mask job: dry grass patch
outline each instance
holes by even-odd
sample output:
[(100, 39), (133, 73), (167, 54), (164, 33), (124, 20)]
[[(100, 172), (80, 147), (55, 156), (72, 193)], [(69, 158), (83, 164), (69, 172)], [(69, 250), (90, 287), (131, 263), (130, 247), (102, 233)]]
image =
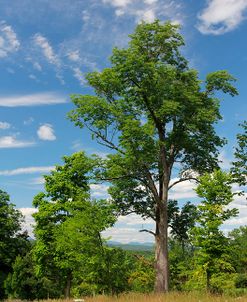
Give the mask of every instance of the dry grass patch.
[(89, 298), (85, 299), (85, 302), (234, 302), (247, 302), (247, 297), (240, 297), (236, 298), (230, 297), (211, 296), (199, 294), (198, 295), (194, 294), (168, 293), (170, 294), (164, 295), (158, 295), (152, 294), (148, 295), (136, 294), (130, 294), (122, 295), (118, 297), (113, 297), (101, 296), (93, 298)]
[[(243, 297), (239, 297), (215, 296), (206, 295), (201, 294), (189, 293), (188, 294), (184, 293), (168, 293), (170, 294), (162, 295), (152, 294), (148, 295), (140, 294), (124, 294), (117, 297), (101, 296), (84, 298), (84, 302), (247, 302), (247, 296)], [(42, 302), (74, 302), (74, 300), (64, 300), (45, 300)]]

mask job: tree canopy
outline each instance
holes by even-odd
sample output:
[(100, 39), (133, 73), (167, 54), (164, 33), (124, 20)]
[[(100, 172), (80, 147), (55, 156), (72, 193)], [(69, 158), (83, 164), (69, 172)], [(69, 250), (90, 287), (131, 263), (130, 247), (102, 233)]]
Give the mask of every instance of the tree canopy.
[[(217, 166), (218, 149), (226, 142), (215, 133), (214, 125), (221, 117), (219, 110), (219, 101), (214, 94), (218, 90), (233, 96), (238, 93), (232, 84), (235, 80), (227, 71), (218, 71), (208, 74), (205, 80), (201, 81), (196, 70), (190, 68), (188, 62), (182, 55), (180, 49), (184, 44), (183, 37), (178, 33), (179, 26), (167, 22), (162, 24), (158, 20), (152, 23), (143, 22), (137, 26), (135, 32), (131, 34), (128, 47), (123, 49), (114, 48), (110, 59), (111, 67), (105, 69), (101, 72), (93, 72), (86, 75), (88, 83), (94, 90), (95, 95), (73, 95), (72, 100), (76, 107), (69, 115), (70, 119), (79, 127), (87, 127), (97, 142), (107, 147), (112, 151), (106, 160), (102, 178), (110, 180), (112, 185), (109, 191), (115, 203), (126, 213), (133, 211), (145, 217), (152, 217), (156, 222), (155, 238), (156, 242), (156, 291), (168, 291), (167, 209), (168, 190), (176, 184), (187, 179), (193, 178), (188, 171), (196, 171), (200, 173), (210, 171)], [(180, 167), (180, 179), (173, 182), (172, 173), (175, 165)]]

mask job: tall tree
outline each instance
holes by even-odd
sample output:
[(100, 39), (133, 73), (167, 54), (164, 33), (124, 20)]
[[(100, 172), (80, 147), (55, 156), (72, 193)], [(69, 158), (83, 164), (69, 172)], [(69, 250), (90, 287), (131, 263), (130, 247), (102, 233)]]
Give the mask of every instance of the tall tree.
[[(198, 79), (198, 71), (190, 69), (187, 61), (181, 54), (179, 49), (184, 43), (183, 39), (178, 32), (179, 27), (168, 22), (163, 24), (157, 20), (153, 23), (142, 23), (138, 25), (134, 33), (130, 36), (129, 47), (124, 49), (114, 48), (111, 58), (111, 67), (105, 69), (101, 72), (92, 72), (87, 75), (88, 84), (93, 87), (96, 95), (73, 95), (72, 100), (77, 108), (69, 114), (70, 119), (79, 127), (87, 127), (98, 142), (113, 151), (108, 157), (105, 163), (105, 174), (102, 178), (112, 182), (112, 186), (109, 191), (114, 201), (121, 209), (122, 213), (136, 212), (144, 217), (152, 217), (156, 223), (155, 235), (156, 249), (156, 277), (155, 288), (157, 292), (168, 291), (168, 220), (167, 209), (168, 191), (178, 183), (194, 178), (188, 171), (194, 170), (200, 172), (209, 171), (217, 166), (218, 148), (224, 144), (224, 140), (217, 136), (213, 126), (221, 117), (219, 111), (219, 100), (215, 97), (214, 92), (220, 90), (233, 96), (238, 93), (231, 83), (235, 79), (225, 71), (219, 71), (209, 74), (204, 82)], [(173, 181), (172, 176), (173, 168), (178, 162), (181, 169), (179, 179)]]

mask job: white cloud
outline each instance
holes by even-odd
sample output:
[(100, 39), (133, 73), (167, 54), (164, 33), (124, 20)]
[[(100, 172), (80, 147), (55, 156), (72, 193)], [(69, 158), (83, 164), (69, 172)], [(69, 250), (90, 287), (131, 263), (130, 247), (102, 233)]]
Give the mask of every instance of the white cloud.
[(36, 177), (38, 178), (33, 178), (30, 183), (33, 185), (42, 185), (46, 182), (45, 181), (44, 177)]
[(26, 174), (46, 173), (48, 173), (53, 170), (54, 170), (54, 166), (37, 166), (35, 167), (25, 167), (9, 170), (0, 170), (0, 175), (5, 176), (12, 176)]
[(131, 0), (103, 0), (103, 3), (107, 4), (111, 4), (112, 6), (119, 7), (125, 7), (133, 1)]
[(60, 67), (60, 61), (57, 56), (56, 56), (52, 47), (46, 37), (45, 37), (40, 34), (35, 34), (35, 36), (33, 38), (35, 44), (41, 49), (44, 56), (50, 64), (52, 64), (58, 67)]
[(19, 50), (20, 46), (20, 43), (15, 32), (14, 31), (11, 26), (7, 25), (5, 22), (1, 22), (0, 25), (0, 58), (4, 58), (4, 57), (8, 56), (9, 53), (13, 53)]
[(155, 3), (159, 1), (157, 0), (144, 0), (144, 4), (145, 3), (150, 5)]
[(4, 137), (0, 137), (0, 149), (3, 148), (15, 148), (30, 147), (35, 145), (35, 143), (30, 141), (24, 141), (16, 139), (14, 136), (2, 136)]
[(81, 86), (84, 86), (86, 83), (86, 81), (83, 74), (80, 69), (81, 68), (76, 67), (74, 68), (72, 68), (74, 76), (79, 82)]
[(140, 230), (145, 229), (152, 231), (154, 230), (154, 222), (150, 219), (145, 219), (147, 220), (142, 219), (139, 215), (133, 214), (126, 216), (119, 216), (118, 221), (114, 227), (108, 229), (102, 233), (104, 237), (111, 237), (110, 240), (116, 241), (122, 243), (141, 242), (139, 243), (149, 242), (153, 242), (154, 240), (154, 236), (146, 232), (140, 232)]
[(0, 129), (5, 130), (5, 129), (9, 129), (11, 126), (12, 125), (6, 122), (1, 122), (0, 120)]
[(92, 197), (98, 198), (97, 197), (105, 198), (108, 194), (107, 189), (108, 191), (109, 186), (108, 185), (100, 184), (91, 184), (90, 186)]
[(156, 11), (155, 9), (151, 9), (145, 10), (146, 9), (142, 10), (136, 11), (136, 15), (138, 19), (143, 20), (147, 22), (152, 22), (157, 18)]
[(42, 66), (37, 62), (33, 62), (33, 65), (34, 69), (39, 70), (37, 71), (42, 71)]
[(209, 34), (218, 35), (226, 33), (233, 30), (238, 27), (238, 26), (245, 18), (245, 14), (247, 7), (247, 0), (210, 0), (207, 7), (199, 14), (198, 18), (200, 22), (197, 27), (200, 32), (204, 34)]
[(126, 224), (128, 226), (133, 226), (135, 225), (137, 229), (139, 225), (141, 228), (145, 228), (150, 226), (151, 224), (153, 229), (154, 225), (154, 223), (153, 219), (149, 218), (148, 219), (144, 219), (139, 215), (135, 214), (131, 214), (127, 216), (121, 216), (118, 218), (118, 222)]
[(56, 93), (50, 92), (47, 92), (43, 93), (39, 93), (27, 95), (5, 96), (0, 96), (0, 107), (11, 107), (28, 106), (47, 105), (51, 105), (56, 104), (65, 103), (66, 101), (65, 97)]
[(25, 220), (23, 224), (22, 225), (22, 230), (24, 231), (26, 230), (31, 238), (34, 238), (33, 231), (33, 227), (35, 223), (34, 218), (33, 219), (32, 215), (37, 212), (37, 209), (33, 208), (21, 208), (17, 209), (20, 210), (23, 215)]
[(45, 125), (41, 125), (37, 131), (37, 134), (40, 139), (43, 140), (53, 141), (57, 139), (56, 138), (53, 127), (51, 124), (43, 124)]
[(115, 9), (115, 13), (117, 17), (124, 16), (122, 15), (133, 16), (138, 23), (142, 20), (148, 22), (152, 22), (156, 19), (162, 19), (167, 18), (178, 23), (182, 23), (183, 18), (180, 12), (181, 10), (181, 6), (179, 3), (180, 1), (165, 0), (161, 1), (155, 0), (134, 0), (136, 1), (128, 0), (102, 0), (104, 4), (112, 5)]
[(71, 60), (73, 62), (78, 62), (80, 61), (80, 57), (79, 52), (77, 49), (76, 51), (72, 51), (68, 52), (67, 57), (68, 55), (69, 60)]
[[(193, 190), (196, 188), (196, 184), (195, 181), (185, 181), (180, 183), (179, 183), (173, 187), (171, 189), (169, 192), (169, 198), (172, 199), (186, 199), (198, 197), (195, 191)], [(178, 180), (178, 178), (175, 178), (171, 180), (171, 184), (172, 183)]]

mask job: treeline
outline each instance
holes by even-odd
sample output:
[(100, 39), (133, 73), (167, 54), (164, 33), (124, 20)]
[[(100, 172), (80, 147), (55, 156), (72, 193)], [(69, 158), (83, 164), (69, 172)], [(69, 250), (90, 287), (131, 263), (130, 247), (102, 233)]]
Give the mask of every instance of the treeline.
[[(1, 298), (29, 299), (29, 300), (50, 298), (73, 297), (101, 294), (117, 294), (130, 291), (151, 292), (155, 281), (155, 261), (153, 252), (142, 254), (108, 246), (106, 240), (102, 238), (101, 232), (114, 224), (119, 214), (119, 208), (108, 200), (96, 200), (91, 197), (90, 185), (102, 160), (96, 156), (88, 157), (81, 151), (70, 156), (64, 157), (64, 164), (55, 168), (50, 175), (45, 176), (45, 190), (34, 198), (33, 204), (37, 209), (34, 228), (35, 240), (30, 240), (25, 232), (21, 232), (22, 214), (10, 203), (8, 194), (0, 191), (0, 236), (1, 240), (0, 251)], [(243, 226), (226, 235), (221, 230), (222, 224), (230, 218), (237, 215), (237, 210), (230, 205), (236, 193), (232, 193), (232, 184), (237, 175), (234, 164), (230, 174), (217, 169), (212, 173), (206, 173), (198, 179), (196, 191), (201, 202), (197, 206), (188, 201), (180, 208), (177, 200), (168, 200), (168, 221), (170, 229), (169, 244), (170, 276), (170, 289), (185, 291), (192, 290), (205, 290), (216, 293), (242, 294), (246, 292), (247, 282), (247, 227)]]

